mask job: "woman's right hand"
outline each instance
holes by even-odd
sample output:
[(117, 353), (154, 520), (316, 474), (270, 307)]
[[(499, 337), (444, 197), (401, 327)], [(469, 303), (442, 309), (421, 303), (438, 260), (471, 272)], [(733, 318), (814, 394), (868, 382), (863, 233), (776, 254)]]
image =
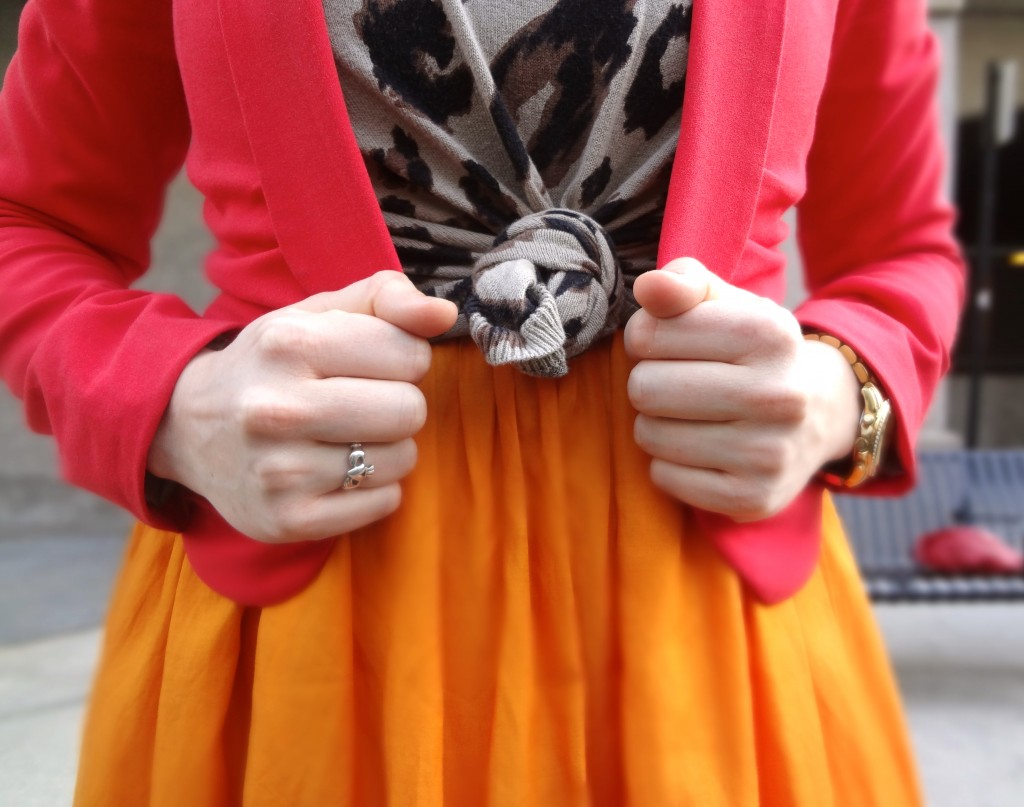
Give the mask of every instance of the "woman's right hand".
[[(275, 543), (320, 539), (351, 531), (387, 516), (399, 506), (401, 495), (399, 482), (417, 462), (414, 436), (426, 419), (426, 401), (416, 385), (430, 366), (431, 350), (427, 338), (444, 333), (458, 316), (453, 303), (424, 295), (401, 272), (385, 271), (334, 292), (322, 293), (254, 320), (222, 351), (206, 350), (194, 358), (182, 372), (148, 455), (150, 473), (176, 482), (205, 497), (229, 524), (252, 539)], [(359, 442), (376, 471), (356, 489), (343, 490), (351, 444)]]

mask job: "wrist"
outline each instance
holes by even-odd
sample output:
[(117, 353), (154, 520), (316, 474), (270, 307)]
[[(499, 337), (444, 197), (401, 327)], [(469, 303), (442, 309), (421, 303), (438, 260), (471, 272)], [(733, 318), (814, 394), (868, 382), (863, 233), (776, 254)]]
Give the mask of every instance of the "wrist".
[(831, 335), (809, 331), (805, 336), (806, 343), (826, 347), (845, 361), (857, 383), (861, 402), (855, 436), (851, 450), (841, 459), (837, 457), (821, 469), (821, 477), (830, 485), (849, 488), (857, 487), (877, 475), (885, 460), (888, 433), (892, 426), (892, 407), (874, 376), (852, 348)]
[(216, 350), (208, 348), (198, 354), (185, 366), (176, 383), (170, 399), (156, 431), (147, 456), (147, 471), (155, 477), (192, 488), (190, 462), (196, 455), (193, 444), (197, 436), (197, 424), (201, 422), (204, 396), (205, 380), (210, 377), (210, 365), (216, 354)]
[(818, 430), (822, 448), (822, 465), (848, 459), (851, 455), (858, 436), (862, 404), (859, 381), (846, 359), (833, 347), (818, 341), (804, 341), (804, 350), (808, 358), (811, 376), (815, 381), (816, 394), (819, 402), (816, 409), (819, 414)]

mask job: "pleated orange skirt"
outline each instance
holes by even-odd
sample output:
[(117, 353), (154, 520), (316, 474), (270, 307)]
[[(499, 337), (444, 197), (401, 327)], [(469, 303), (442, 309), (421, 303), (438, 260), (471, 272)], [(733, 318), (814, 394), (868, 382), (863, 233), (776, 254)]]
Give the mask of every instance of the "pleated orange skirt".
[(244, 608), (209, 590), (193, 573), (177, 535), (136, 527), (109, 615), (104, 649), (87, 719), (76, 797), (78, 807), (308, 807), (331, 805), (534, 805), (857, 806), (901, 807), (921, 801), (895, 685), (836, 512), (826, 505), (823, 554), (816, 573), (798, 596), (771, 608), (753, 601), (679, 505), (648, 483), (648, 460), (632, 441), (633, 414), (625, 393), (629, 365), (619, 335), (574, 361), (570, 375), (554, 382), (486, 366), (474, 346), (461, 342), (440, 345), (424, 387), (430, 419), (418, 438), (421, 455), (398, 514), (340, 540), (316, 582), (288, 602), (264, 609)]

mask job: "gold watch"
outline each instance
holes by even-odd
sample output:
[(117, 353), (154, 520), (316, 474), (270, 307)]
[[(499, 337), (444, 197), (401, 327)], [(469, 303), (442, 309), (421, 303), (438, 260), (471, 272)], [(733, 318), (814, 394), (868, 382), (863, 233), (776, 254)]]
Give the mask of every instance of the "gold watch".
[(837, 349), (849, 363), (861, 385), (863, 404), (859, 425), (859, 434), (854, 445), (851, 459), (829, 464), (822, 471), (822, 478), (830, 485), (850, 488), (857, 487), (875, 476), (882, 465), (887, 447), (887, 439), (892, 427), (892, 407), (890, 401), (885, 397), (872, 374), (850, 347), (831, 335), (814, 332), (804, 333), (804, 339), (821, 342)]

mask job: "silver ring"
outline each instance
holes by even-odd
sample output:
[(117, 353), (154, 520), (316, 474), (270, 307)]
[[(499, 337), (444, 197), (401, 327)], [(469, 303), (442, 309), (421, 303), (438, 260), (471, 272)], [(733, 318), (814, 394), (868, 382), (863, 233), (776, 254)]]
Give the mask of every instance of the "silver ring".
[(375, 472), (375, 467), (365, 463), (365, 454), (361, 443), (352, 443), (350, 447), (346, 476), (341, 487), (346, 490), (358, 488), (364, 480)]

